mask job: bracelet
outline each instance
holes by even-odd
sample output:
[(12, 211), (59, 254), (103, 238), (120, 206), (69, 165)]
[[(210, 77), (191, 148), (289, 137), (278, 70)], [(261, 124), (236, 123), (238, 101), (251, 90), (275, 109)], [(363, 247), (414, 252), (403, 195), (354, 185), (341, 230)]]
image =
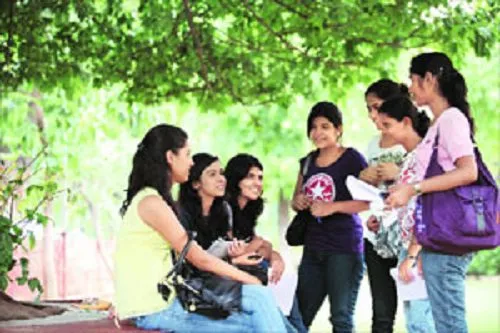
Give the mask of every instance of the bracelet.
[(415, 191), (415, 195), (417, 195), (417, 196), (422, 194), (421, 184), (420, 183), (417, 183), (413, 184), (413, 190)]
[(417, 260), (417, 256), (409, 255), (407, 257), (408, 259)]

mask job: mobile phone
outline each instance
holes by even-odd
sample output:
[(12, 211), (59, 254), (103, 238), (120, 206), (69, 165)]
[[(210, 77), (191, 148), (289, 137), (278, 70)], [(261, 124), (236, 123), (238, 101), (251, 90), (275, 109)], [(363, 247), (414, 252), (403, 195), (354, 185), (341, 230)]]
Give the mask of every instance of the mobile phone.
[(253, 259), (257, 260), (262, 258), (262, 256), (258, 255), (252, 255), (248, 256), (248, 259)]

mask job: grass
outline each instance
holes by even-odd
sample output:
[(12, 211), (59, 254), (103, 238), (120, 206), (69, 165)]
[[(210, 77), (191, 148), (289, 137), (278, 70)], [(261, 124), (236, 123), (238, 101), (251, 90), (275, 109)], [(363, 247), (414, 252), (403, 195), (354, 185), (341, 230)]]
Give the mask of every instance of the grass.
[[(492, 277), (468, 277), (466, 284), (466, 305), (468, 325), (470, 333), (500, 333), (500, 276)], [(371, 332), (371, 297), (368, 282), (366, 276), (364, 276), (358, 298), (355, 317), (357, 333)], [(311, 327), (310, 332), (315, 333), (322, 333), (331, 332), (331, 325), (328, 319), (329, 315), (329, 303), (325, 300)], [(398, 309), (395, 328), (395, 332), (400, 333), (406, 332), (402, 305), (400, 302)]]

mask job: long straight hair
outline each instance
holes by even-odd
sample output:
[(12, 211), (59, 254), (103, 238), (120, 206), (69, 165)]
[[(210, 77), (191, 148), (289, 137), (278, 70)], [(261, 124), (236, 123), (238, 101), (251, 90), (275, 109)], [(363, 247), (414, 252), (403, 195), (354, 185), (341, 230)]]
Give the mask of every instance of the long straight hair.
[(175, 153), (186, 145), (188, 135), (180, 128), (172, 125), (164, 124), (160, 124), (150, 129), (139, 144), (133, 158), (132, 170), (129, 176), (128, 185), (126, 192), (126, 198), (123, 202), (120, 211), (121, 215), (123, 216), (135, 195), (141, 190), (146, 187), (155, 188), (167, 204), (177, 213), (171, 193), (172, 181), (172, 176), (171, 169), (166, 160), (166, 154), (169, 150)]

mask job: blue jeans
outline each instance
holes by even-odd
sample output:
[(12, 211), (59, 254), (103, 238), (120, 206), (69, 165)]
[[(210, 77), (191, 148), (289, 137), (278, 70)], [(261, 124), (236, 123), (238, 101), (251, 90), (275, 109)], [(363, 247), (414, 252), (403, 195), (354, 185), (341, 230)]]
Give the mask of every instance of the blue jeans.
[(291, 325), (296, 329), (297, 333), (307, 333), (307, 330), (308, 331), (303, 322), (302, 316), (299, 308), (297, 295), (296, 297), (295, 295), (292, 305), (289, 316), (287, 318)]
[[(419, 299), (417, 300), (408, 300), (403, 302), (404, 306), (404, 311), (406, 322), (406, 328), (409, 333), (436, 333), (431, 306), (429, 299)], [(402, 248), (399, 255), (399, 258), (398, 267), (407, 256), (407, 250)]]
[(438, 253), (424, 249), (422, 252), (422, 260), (424, 276), (437, 332), (442, 333), (468, 333), (465, 311), (465, 279), (467, 270), (473, 256), (472, 254), (468, 254), (461, 256)]
[(327, 295), (330, 303), (330, 321), (333, 326), (333, 332), (353, 332), (353, 317), (355, 305), (363, 273), (363, 254), (342, 254), (325, 252), (312, 250), (305, 248), (299, 268), (299, 275), (297, 293), (300, 309), (305, 327), (309, 327)]
[(202, 315), (185, 311), (176, 297), (173, 302), (169, 307), (162, 311), (150, 315), (135, 317), (136, 326), (141, 329), (148, 330), (165, 330), (171, 332), (222, 332), (226, 333), (241, 332), (296, 332), (285, 319), (274, 300), (272, 295), (268, 289), (262, 286), (252, 285), (243, 285), (242, 292), (242, 312), (232, 313), (228, 318), (221, 320), (215, 320)]

